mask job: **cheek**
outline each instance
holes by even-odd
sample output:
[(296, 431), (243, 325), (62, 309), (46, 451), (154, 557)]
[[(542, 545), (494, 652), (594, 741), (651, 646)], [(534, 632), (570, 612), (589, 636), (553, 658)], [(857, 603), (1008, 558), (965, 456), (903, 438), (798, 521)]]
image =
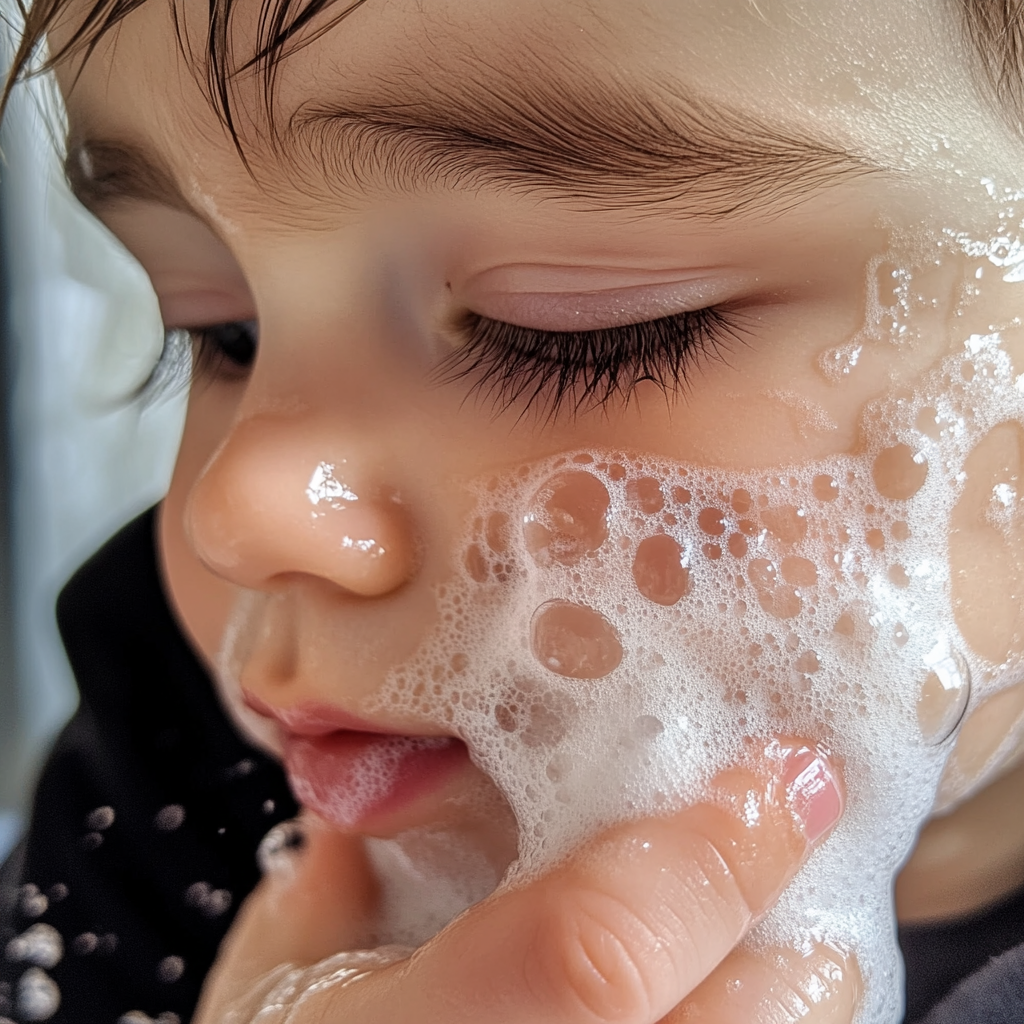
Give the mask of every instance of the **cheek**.
[[(950, 538), (951, 585), (956, 623), (969, 646), (995, 667), (1018, 663), (1024, 647), (1024, 522), (1019, 505), (1024, 467), (1024, 430), (1018, 422), (1003, 422), (987, 433), (973, 450), (964, 464), (965, 487), (953, 511)], [(945, 788), (949, 795), (975, 786), (995, 759), (1012, 756), (1012, 746), (1024, 713), (1024, 686), (1018, 684), (988, 698), (973, 712), (957, 740), (956, 749), (947, 770)]]
[(188, 638), (210, 668), (214, 665), (231, 608), (239, 589), (210, 571), (198, 558), (186, 531), (186, 513), (192, 489), (215, 451), (227, 434), (240, 398), (240, 388), (197, 384), (193, 388), (175, 469), (169, 489), (160, 509), (157, 542), (164, 581), (172, 607)]

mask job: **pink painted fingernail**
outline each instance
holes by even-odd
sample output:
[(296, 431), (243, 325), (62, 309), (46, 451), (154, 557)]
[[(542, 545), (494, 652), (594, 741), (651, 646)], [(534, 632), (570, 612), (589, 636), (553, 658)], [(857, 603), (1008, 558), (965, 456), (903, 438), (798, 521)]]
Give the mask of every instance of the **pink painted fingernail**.
[(814, 843), (827, 833), (838, 821), (844, 810), (844, 797), (842, 787), (829, 761), (821, 751), (808, 747), (799, 747), (789, 752), (783, 777), (788, 804), (801, 823), (808, 843)]

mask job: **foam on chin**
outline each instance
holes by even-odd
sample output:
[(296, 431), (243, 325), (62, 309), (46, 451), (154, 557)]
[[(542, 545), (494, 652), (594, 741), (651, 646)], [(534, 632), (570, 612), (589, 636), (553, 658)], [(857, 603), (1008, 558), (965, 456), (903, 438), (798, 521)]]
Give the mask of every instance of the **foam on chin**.
[(867, 986), (859, 1021), (883, 1024), (901, 1019), (901, 973), (891, 896), (892, 879), (936, 801), (948, 806), (985, 781), (985, 772), (970, 779), (943, 774), (959, 724), (981, 700), (1020, 679), (1019, 662), (996, 665), (973, 653), (958, 630), (951, 596), (948, 533), (972, 448), (1000, 423), (1024, 420), (1024, 402), (997, 334), (973, 338), (922, 380), (915, 396), (883, 401), (866, 410), (866, 451), (769, 473), (723, 473), (627, 452), (581, 449), (481, 482), (454, 579), (437, 591), (443, 627), (389, 677), (379, 702), (450, 724), (507, 798), (519, 823), (518, 877), (538, 873), (594, 832), (625, 818), (666, 812), (701, 798), (712, 776), (780, 733), (824, 740), (843, 764), (849, 799), (845, 817), (749, 939), (751, 945), (838, 942), (856, 951)]

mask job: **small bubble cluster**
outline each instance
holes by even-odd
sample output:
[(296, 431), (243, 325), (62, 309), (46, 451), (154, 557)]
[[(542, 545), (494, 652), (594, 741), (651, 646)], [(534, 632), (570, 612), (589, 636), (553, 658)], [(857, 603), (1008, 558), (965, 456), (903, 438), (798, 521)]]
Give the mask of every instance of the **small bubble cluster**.
[[(519, 874), (537, 873), (589, 835), (622, 818), (662, 812), (698, 799), (715, 772), (742, 761), (774, 735), (798, 735), (824, 740), (843, 763), (850, 804), (842, 821), (750, 940), (800, 942), (820, 933), (856, 948), (869, 985), (864, 1021), (896, 1020), (898, 957), (892, 926), (891, 879), (933, 804), (953, 740), (970, 707), (1015, 678), (1006, 664), (994, 666), (963, 640), (954, 610), (947, 541), (971, 450), (1002, 423), (1024, 419), (1024, 401), (998, 334), (972, 339), (923, 379), (919, 393), (880, 400), (866, 409), (863, 450), (780, 471), (725, 473), (625, 451), (571, 451), (481, 482), (453, 578), (437, 589), (441, 627), (392, 675), (379, 698), (383, 705), (449, 724), (508, 799), (520, 826)], [(950, 803), (979, 782), (948, 773), (937, 801)], [(1009, 485), (994, 491), (995, 515), (1008, 515), (1016, 497)], [(822, 906), (821, 891), (846, 895)]]
[(233, 899), (232, 895), (227, 889), (215, 888), (205, 881), (200, 881), (188, 886), (184, 896), (186, 904), (197, 910), (204, 916), (211, 919), (223, 915), (231, 906)]

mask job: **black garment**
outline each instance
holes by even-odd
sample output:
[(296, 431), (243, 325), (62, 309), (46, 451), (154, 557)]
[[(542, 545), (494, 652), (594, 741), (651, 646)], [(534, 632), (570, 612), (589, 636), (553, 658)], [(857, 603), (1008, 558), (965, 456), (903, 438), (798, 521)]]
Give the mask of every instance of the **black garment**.
[(1024, 1024), (1024, 938), (1024, 890), (1020, 890), (989, 910), (954, 923), (927, 927), (906, 927), (899, 930), (907, 977), (907, 1022), (921, 1021), (931, 1008), (937, 1007), (925, 1020), (931, 1024)]
[[(62, 1002), (52, 1024), (115, 1024), (125, 1012), (174, 1013), (185, 1024), (194, 1010), (201, 983), (237, 906), (256, 882), (255, 850), (264, 832), (296, 810), (280, 768), (244, 743), (224, 716), (209, 681), (169, 613), (156, 567), (151, 511), (125, 528), (80, 570), (64, 590), (58, 604), (58, 620), (82, 696), (80, 708), (59, 739), (40, 780), (27, 838), (0, 872), (0, 949), (35, 922), (51, 924), (65, 937), (65, 957), (48, 972), (61, 988)], [(908, 975), (908, 1021), (926, 1024), (1024, 1024), (1024, 895), (1023, 891), (989, 913), (955, 925), (901, 930)], [(10, 999), (27, 963), (0, 958), (0, 1016), (13, 1016)], [(185, 971), (173, 981), (178, 963), (168, 957), (181, 957)], [(172, 829), (181, 808), (184, 822)]]
[(38, 922), (56, 927), (66, 947), (62, 961), (45, 972), (58, 984), (62, 1002), (51, 1024), (113, 1024), (131, 1010), (165, 1022), (191, 1019), (203, 979), (238, 906), (258, 880), (255, 850), (266, 831), (297, 811), (280, 767), (241, 740), (223, 713), (206, 674), (171, 616), (157, 571), (152, 510), (125, 527), (72, 578), (58, 600), (58, 622), (81, 694), (81, 705), (60, 736), (39, 781), (26, 838), (0, 874), (0, 1015), (18, 1019), (12, 1007), (17, 981), (30, 965), (2, 956), (10, 938)]

